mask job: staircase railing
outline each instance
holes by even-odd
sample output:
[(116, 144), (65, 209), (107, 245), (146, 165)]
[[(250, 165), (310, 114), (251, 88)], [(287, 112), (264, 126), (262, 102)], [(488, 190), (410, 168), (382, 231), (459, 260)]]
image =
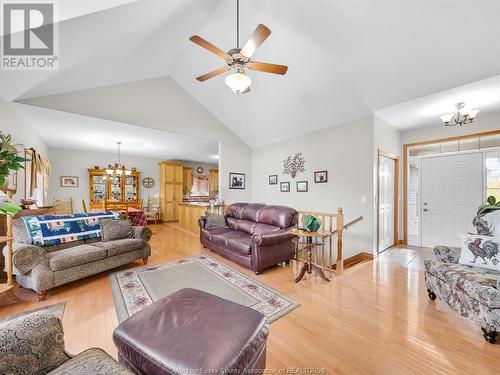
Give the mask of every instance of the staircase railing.
[[(313, 263), (324, 271), (335, 272), (340, 275), (344, 269), (343, 246), (343, 232), (364, 219), (362, 216), (356, 218), (344, 224), (344, 215), (343, 210), (340, 206), (336, 213), (331, 213), (308, 211), (299, 211), (299, 226), (304, 215), (313, 215), (317, 217), (322, 221), (319, 230), (325, 233), (325, 237), (314, 240), (317, 246), (313, 246)], [(296, 260), (305, 262), (305, 253), (298, 248), (296, 250)], [(336, 254), (334, 254), (334, 240), (335, 234), (337, 238)]]

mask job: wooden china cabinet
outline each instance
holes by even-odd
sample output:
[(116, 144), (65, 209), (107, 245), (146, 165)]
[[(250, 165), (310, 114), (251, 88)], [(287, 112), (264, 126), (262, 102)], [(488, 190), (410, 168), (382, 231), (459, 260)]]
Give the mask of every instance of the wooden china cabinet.
[(140, 172), (133, 170), (129, 176), (124, 175), (114, 177), (107, 174), (105, 170), (101, 169), (88, 169), (89, 177), (89, 187), (90, 209), (96, 209), (103, 208), (105, 198), (109, 201), (128, 202), (130, 207), (140, 208), (140, 194), (139, 190), (140, 176)]

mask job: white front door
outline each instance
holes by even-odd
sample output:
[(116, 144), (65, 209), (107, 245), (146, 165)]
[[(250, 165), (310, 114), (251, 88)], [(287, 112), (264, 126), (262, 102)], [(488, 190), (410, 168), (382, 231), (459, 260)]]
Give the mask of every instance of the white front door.
[(395, 213), (394, 209), (395, 205), (395, 160), (380, 155), (379, 160), (379, 238), (379, 251), (382, 251), (394, 245), (395, 243), (395, 236), (394, 217)]
[(421, 167), (422, 205), (422, 247), (433, 247), (437, 245), (459, 246), (458, 234), (473, 231), (472, 221), (483, 198), (483, 157), (481, 153), (471, 153), (448, 156), (431, 157), (422, 159)]

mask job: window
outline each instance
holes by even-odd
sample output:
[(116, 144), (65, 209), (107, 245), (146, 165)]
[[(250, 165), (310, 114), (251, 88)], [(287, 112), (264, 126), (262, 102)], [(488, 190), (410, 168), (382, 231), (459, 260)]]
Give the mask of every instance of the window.
[(487, 197), (491, 195), (495, 196), (498, 202), (500, 199), (500, 152), (488, 152), (485, 157), (486, 165), (486, 181)]
[(209, 191), (209, 184), (208, 177), (204, 176), (202, 177), (195, 177), (193, 180), (193, 184), (191, 189), (190, 196), (195, 197), (208, 197), (210, 196)]

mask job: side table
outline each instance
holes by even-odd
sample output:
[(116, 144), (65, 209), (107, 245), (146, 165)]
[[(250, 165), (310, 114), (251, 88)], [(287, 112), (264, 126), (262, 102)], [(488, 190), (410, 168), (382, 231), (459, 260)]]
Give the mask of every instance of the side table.
[(303, 277), (305, 273), (311, 274), (313, 270), (318, 273), (319, 276), (326, 281), (330, 282), (332, 280), (326, 276), (321, 268), (312, 263), (312, 255), (313, 247), (320, 245), (313, 243), (313, 238), (319, 238), (323, 239), (329, 235), (329, 233), (323, 231), (315, 232), (310, 232), (300, 229), (296, 228), (292, 228), (291, 231), (292, 234), (298, 236), (292, 240), (292, 241), (298, 245), (303, 244), (304, 246), (302, 250), (306, 250), (306, 261), (303, 265), (299, 274), (295, 279), (295, 282), (299, 282)]

